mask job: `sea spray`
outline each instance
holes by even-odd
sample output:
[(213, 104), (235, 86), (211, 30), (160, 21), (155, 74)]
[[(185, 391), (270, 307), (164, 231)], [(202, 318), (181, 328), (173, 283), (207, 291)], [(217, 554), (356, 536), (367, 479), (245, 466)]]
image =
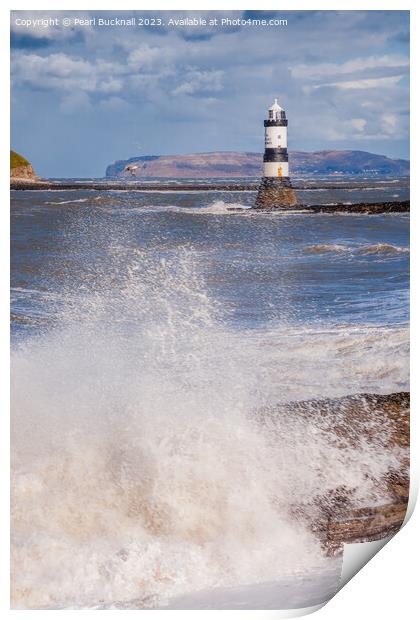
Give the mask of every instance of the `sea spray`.
[[(207, 588), (277, 581), (289, 576), (320, 571), (328, 564), (314, 535), (293, 516), (292, 508), (343, 484), (359, 489), (360, 502), (375, 495), (375, 481), (391, 465), (385, 456), (382, 460), (367, 446), (341, 447), (311, 426), (280, 417), (263, 423), (256, 413), (261, 405), (285, 401), (292, 393), (296, 396), (341, 390), (356, 383), (345, 363), (335, 369), (333, 377), (305, 376), (308, 333), (294, 336), (280, 326), (275, 342), (267, 332), (240, 332), (228, 327), (225, 308), (208, 294), (201, 272), (203, 257), (190, 247), (178, 247), (158, 259), (139, 248), (126, 248), (109, 243), (106, 271), (94, 275), (99, 285), (68, 291), (65, 309), (61, 309), (57, 327), (18, 344), (12, 354), (13, 535), (12, 598), (14, 608), (122, 606), (149, 607), (164, 605), (171, 597)], [(357, 329), (349, 338), (341, 331), (327, 341), (331, 350), (343, 350), (363, 342), (367, 334)], [(325, 364), (325, 347), (314, 333), (311, 338), (321, 345), (311, 351), (310, 367), (316, 367), (316, 356)], [(391, 383), (404, 374), (398, 367), (391, 371)], [(368, 369), (370, 347), (359, 354)], [(376, 381), (368, 372), (358, 381)]]

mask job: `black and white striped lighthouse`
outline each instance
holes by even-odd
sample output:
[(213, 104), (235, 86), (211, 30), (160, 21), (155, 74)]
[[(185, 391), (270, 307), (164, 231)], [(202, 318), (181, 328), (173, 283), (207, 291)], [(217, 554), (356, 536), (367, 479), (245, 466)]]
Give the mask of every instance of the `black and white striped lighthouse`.
[(288, 119), (287, 121), (285, 110), (280, 107), (277, 97), (272, 105), (268, 110), (268, 118), (264, 120), (265, 134), (265, 149), (263, 163), (263, 177), (259, 189), (255, 205), (256, 208), (274, 208), (292, 206), (296, 205), (296, 197), (291, 184), (289, 174), (289, 167), (287, 145)]

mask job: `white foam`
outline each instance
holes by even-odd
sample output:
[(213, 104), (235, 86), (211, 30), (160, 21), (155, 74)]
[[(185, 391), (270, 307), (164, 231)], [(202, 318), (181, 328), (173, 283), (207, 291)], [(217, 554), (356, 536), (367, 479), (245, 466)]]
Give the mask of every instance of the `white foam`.
[[(324, 574), (330, 566), (312, 532), (290, 515), (294, 505), (309, 501), (341, 483), (357, 488), (360, 502), (375, 496), (375, 480), (390, 466), (389, 455), (380, 456), (368, 445), (340, 447), (313, 427), (283, 416), (262, 426), (254, 412), (262, 405), (314, 396), (326, 396), (365, 391), (389, 391), (403, 384), (407, 375), (407, 331), (340, 327), (327, 330), (280, 325), (270, 330), (237, 333), (227, 328), (222, 308), (207, 294), (197, 266), (199, 261), (190, 248), (184, 248), (170, 261), (153, 262), (140, 248), (124, 259), (124, 283), (116, 294), (104, 278), (102, 292), (68, 300), (60, 329), (20, 345), (12, 354), (13, 462), (13, 487), (12, 598), (14, 608), (99, 607), (158, 607), (187, 593), (280, 581), (290, 578)], [(330, 581), (324, 592), (321, 584), (315, 595), (329, 597)], [(314, 599), (313, 587), (307, 597)]]
[(249, 205), (244, 205), (240, 203), (227, 203), (221, 200), (219, 200), (206, 207), (202, 207), (198, 209), (189, 209), (189, 212), (193, 212), (197, 214), (205, 213), (206, 214), (227, 214), (232, 213), (232, 209), (238, 210), (242, 210), (247, 211), (252, 207)]
[(60, 205), (76, 203), (83, 203), (91, 200), (90, 196), (89, 198), (84, 198), (68, 200), (60, 201), (53, 201), (47, 202), (44, 204), (53, 205)]

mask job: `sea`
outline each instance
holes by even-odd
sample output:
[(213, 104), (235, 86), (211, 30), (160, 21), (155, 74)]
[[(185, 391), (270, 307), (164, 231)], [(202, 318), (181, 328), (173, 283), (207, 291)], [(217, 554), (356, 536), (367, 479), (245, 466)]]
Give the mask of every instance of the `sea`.
[[(149, 191), (124, 190), (104, 191), (85, 190), (13, 191), (11, 200), (12, 422), (12, 606), (17, 609), (282, 609), (311, 607), (330, 599), (339, 587), (342, 556), (327, 557), (314, 532), (296, 516), (295, 506), (308, 505), (340, 486), (355, 489), (360, 506), (376, 501), (375, 481), (391, 464), (367, 446), (339, 446), (337, 441), (312, 426), (281, 417), (264, 426), (256, 412), (268, 405), (361, 393), (385, 394), (408, 389), (409, 317), (409, 215), (315, 214), (292, 212), (251, 212), (256, 191), (224, 192), (224, 179), (204, 179), (193, 192), (158, 191), (152, 178)], [(301, 178), (298, 203), (326, 204), (406, 200), (409, 196), (408, 179), (361, 177)], [(221, 190), (206, 191), (208, 184), (220, 183)]]

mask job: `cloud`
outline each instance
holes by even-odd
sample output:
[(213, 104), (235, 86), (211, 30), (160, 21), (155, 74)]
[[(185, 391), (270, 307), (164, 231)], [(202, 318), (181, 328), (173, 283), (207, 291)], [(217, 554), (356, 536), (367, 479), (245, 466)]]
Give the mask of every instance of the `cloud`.
[(151, 46), (144, 42), (143, 44), (129, 52), (127, 59), (128, 66), (134, 71), (158, 71), (172, 61), (173, 51), (171, 48), (163, 46)]
[(83, 59), (75, 59), (63, 53), (59, 53), (46, 56), (34, 54), (17, 54), (12, 59), (12, 77), (16, 85), (23, 84), (29, 85), (36, 89), (55, 90), (60, 92), (67, 91), (72, 92), (76, 91), (110, 93), (121, 91), (123, 84), (121, 75), (124, 71), (123, 67), (115, 63), (100, 61), (91, 62)]
[[(150, 32), (166, 34), (175, 33), (179, 37), (186, 41), (207, 41), (216, 36), (230, 34), (241, 30), (241, 26), (235, 26), (231, 25), (221, 28), (211, 24), (214, 19), (218, 20), (222, 17), (233, 20), (243, 17), (243, 12), (238, 10), (230, 11), (186, 10), (180, 10), (178, 11), (164, 11), (159, 15), (164, 23), (159, 26), (151, 26), (148, 28)], [(141, 14), (146, 18), (156, 19), (156, 12), (146, 11)], [(194, 20), (201, 20), (201, 24), (197, 25)]]
[(195, 69), (188, 69), (183, 80), (172, 92), (173, 95), (191, 95), (199, 93), (209, 93), (221, 91), (223, 87), (222, 80), (224, 72), (220, 70), (206, 71), (202, 71)]
[[(53, 44), (55, 41), (59, 42), (63, 42), (76, 39), (83, 40), (85, 34), (92, 30), (87, 26), (82, 27), (74, 26), (66, 27), (62, 24), (63, 12), (59, 11), (11, 11), (10, 16), (10, 23), (11, 41), (12, 47), (25, 48), (34, 48), (42, 47)], [(82, 18), (89, 14), (81, 12), (77, 14)]]
[(366, 119), (360, 118), (355, 118), (350, 121), (352, 125), (357, 131), (362, 132), (366, 126), (367, 122)]
[(170, 92), (173, 97), (202, 96), (221, 92), (223, 88), (223, 79), (224, 71), (220, 69), (201, 69), (184, 63), (184, 55), (177, 56), (170, 47), (158, 47), (144, 43), (129, 51), (125, 57), (119, 61), (108, 61), (103, 59), (89, 60), (82, 58), (75, 58), (62, 52), (45, 55), (19, 52), (14, 54), (12, 60), (12, 73), (14, 86), (28, 86), (38, 90), (50, 90), (60, 94), (80, 92), (94, 94), (100, 98), (112, 94), (122, 94), (120, 98), (131, 97), (140, 92), (148, 100), (155, 101)]
[(383, 89), (395, 86), (404, 78), (404, 75), (398, 75), (394, 76), (374, 78), (370, 78), (354, 80), (333, 82), (329, 82), (316, 85), (308, 85), (303, 87), (303, 91), (307, 94), (319, 89), (326, 88), (335, 88), (345, 90), (354, 90), (375, 89), (379, 88)]
[(397, 115), (392, 113), (386, 113), (381, 116), (381, 127), (384, 134), (390, 136), (394, 136), (399, 134), (400, 132), (399, 119)]
[(332, 86), (337, 88), (346, 90), (351, 89), (359, 89), (386, 88), (398, 84), (405, 75), (398, 75), (396, 76), (375, 78), (371, 78), (356, 80), (337, 82), (329, 83), (319, 86)]
[(409, 65), (409, 61), (408, 57), (400, 55), (385, 55), (379, 56), (360, 57), (340, 63), (301, 64), (291, 67), (290, 71), (293, 78), (315, 80), (333, 76), (340, 76), (350, 74), (359, 74), (364, 73), (368, 70), (388, 69), (405, 69), (408, 71)]
[(404, 76), (408, 74), (409, 68), (409, 57), (399, 54), (387, 54), (353, 58), (340, 63), (324, 63), (302, 64), (291, 67), (290, 71), (292, 78), (300, 82), (303, 92), (308, 95), (319, 89), (330, 88), (345, 90), (385, 89), (393, 87), (399, 83)]
[(350, 139), (355, 142), (377, 140), (400, 139), (407, 133), (407, 120), (402, 115), (392, 112), (380, 112), (377, 105), (376, 108), (371, 110), (365, 118), (357, 118), (343, 119), (331, 118), (326, 128), (326, 139), (333, 142), (348, 140)]

